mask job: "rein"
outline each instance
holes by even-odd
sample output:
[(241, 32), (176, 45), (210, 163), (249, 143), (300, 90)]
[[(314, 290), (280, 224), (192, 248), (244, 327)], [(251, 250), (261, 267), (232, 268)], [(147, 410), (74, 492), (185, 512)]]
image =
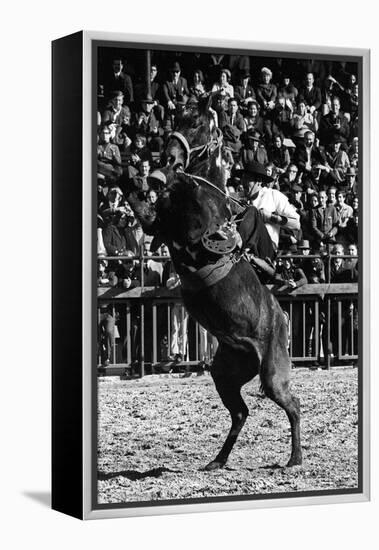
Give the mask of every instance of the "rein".
[[(220, 129), (216, 127), (216, 136), (214, 137), (211, 136), (210, 140), (206, 143), (195, 147), (191, 147), (188, 141), (184, 135), (180, 131), (175, 131), (170, 134), (170, 138), (172, 137), (177, 139), (183, 147), (186, 153), (186, 157), (184, 169), (187, 169), (190, 164), (202, 157), (205, 153), (209, 153), (213, 148), (217, 148), (222, 142), (222, 133)], [(195, 158), (191, 159), (191, 156), (193, 153), (197, 153)]]
[(185, 172), (181, 172), (182, 174), (191, 179), (195, 181), (193, 182), (198, 186), (199, 184), (196, 180), (200, 181), (213, 188), (223, 195), (227, 200), (230, 200), (237, 204), (237, 205), (243, 209), (245, 209), (244, 205), (237, 199), (236, 199), (205, 178), (198, 176)]

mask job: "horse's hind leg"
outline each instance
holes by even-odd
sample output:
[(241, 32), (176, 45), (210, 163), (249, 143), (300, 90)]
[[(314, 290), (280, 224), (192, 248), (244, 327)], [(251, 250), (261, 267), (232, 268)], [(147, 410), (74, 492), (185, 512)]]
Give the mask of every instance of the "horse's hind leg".
[(269, 352), (262, 362), (260, 376), (263, 389), (266, 395), (285, 410), (290, 422), (291, 427), (292, 449), (291, 456), (287, 466), (291, 466), (302, 464), (302, 454), (300, 440), (300, 400), (291, 394), (289, 387), (289, 383), (291, 368), (291, 364), (287, 349), (287, 334), (285, 326), (280, 323), (271, 342)]
[(214, 359), (211, 369), (211, 373), (218, 392), (224, 405), (228, 410), (231, 416), (232, 425), (227, 437), (220, 451), (215, 458), (204, 469), (209, 471), (220, 468), (224, 466), (242, 428), (248, 415), (248, 409), (242, 397), (240, 392), (242, 385), (255, 376), (257, 371), (252, 370), (249, 354), (238, 352), (234, 350), (230, 350), (227, 346), (221, 344)]

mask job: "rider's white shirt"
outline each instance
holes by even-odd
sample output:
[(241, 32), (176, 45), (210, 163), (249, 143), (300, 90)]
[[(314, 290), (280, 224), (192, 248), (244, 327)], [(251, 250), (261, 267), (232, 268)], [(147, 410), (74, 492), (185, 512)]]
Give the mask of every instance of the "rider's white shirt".
[(287, 218), (287, 223), (280, 226), (276, 224), (269, 223), (265, 223), (266, 227), (271, 239), (277, 248), (279, 240), (280, 227), (285, 227), (291, 229), (300, 229), (300, 217), (294, 206), (290, 204), (287, 197), (278, 190), (266, 187), (263, 187), (259, 192), (258, 196), (254, 199), (253, 204), (258, 210), (264, 209), (272, 213), (276, 213)]

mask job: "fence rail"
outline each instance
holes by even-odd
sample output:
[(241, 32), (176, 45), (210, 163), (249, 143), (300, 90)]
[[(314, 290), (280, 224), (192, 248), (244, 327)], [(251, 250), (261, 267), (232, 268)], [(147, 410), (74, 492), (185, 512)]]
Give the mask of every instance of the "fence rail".
[[(179, 289), (170, 290), (164, 287), (150, 287), (142, 286), (129, 290), (118, 288), (98, 288), (98, 317), (99, 335), (98, 370), (99, 374), (129, 374), (143, 376), (147, 373), (162, 372), (178, 369), (192, 370), (203, 360), (211, 361), (217, 347), (217, 341), (187, 314), (182, 304)], [(290, 323), (290, 356), (294, 365), (312, 365), (321, 364), (328, 369), (333, 364), (356, 361), (358, 357), (358, 283), (321, 284), (308, 284), (287, 292), (275, 293), (283, 309), (289, 313)], [(108, 344), (111, 348), (110, 364), (104, 367), (100, 356)], [(182, 356), (180, 364), (170, 358), (173, 344)]]

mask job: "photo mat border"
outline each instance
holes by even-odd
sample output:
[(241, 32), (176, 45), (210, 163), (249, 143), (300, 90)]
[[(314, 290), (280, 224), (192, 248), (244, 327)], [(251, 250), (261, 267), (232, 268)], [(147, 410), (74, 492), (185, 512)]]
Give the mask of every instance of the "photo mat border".
[[(369, 348), (370, 312), (369, 223), (369, 154), (370, 51), (365, 49), (309, 46), (176, 37), (107, 33), (87, 31), (83, 33), (83, 247), (83, 467), (83, 516), (88, 519), (226, 510), (246, 509), (283, 506), (365, 501), (369, 500)], [(361, 271), (359, 279), (359, 330), (358, 395), (359, 425), (358, 429), (359, 477), (358, 488), (311, 492), (195, 498), (178, 500), (118, 503), (103, 505), (97, 504), (97, 382), (96, 371), (93, 367), (96, 354), (96, 307), (97, 303), (96, 284), (96, 220), (93, 212), (96, 166), (95, 150), (96, 142), (96, 94), (97, 52), (99, 47), (146, 49), (158, 49), (207, 52), (212, 51), (254, 55), (260, 57), (279, 55), (286, 58), (316, 56), (320, 59), (334, 59), (342, 57), (344, 61), (358, 62), (361, 101), (359, 107), (360, 139), (359, 183), (361, 195), (360, 200), (361, 208), (359, 246)], [(362, 194), (362, 181), (365, 181), (365, 194)], [(90, 335), (84, 328), (91, 327)]]

